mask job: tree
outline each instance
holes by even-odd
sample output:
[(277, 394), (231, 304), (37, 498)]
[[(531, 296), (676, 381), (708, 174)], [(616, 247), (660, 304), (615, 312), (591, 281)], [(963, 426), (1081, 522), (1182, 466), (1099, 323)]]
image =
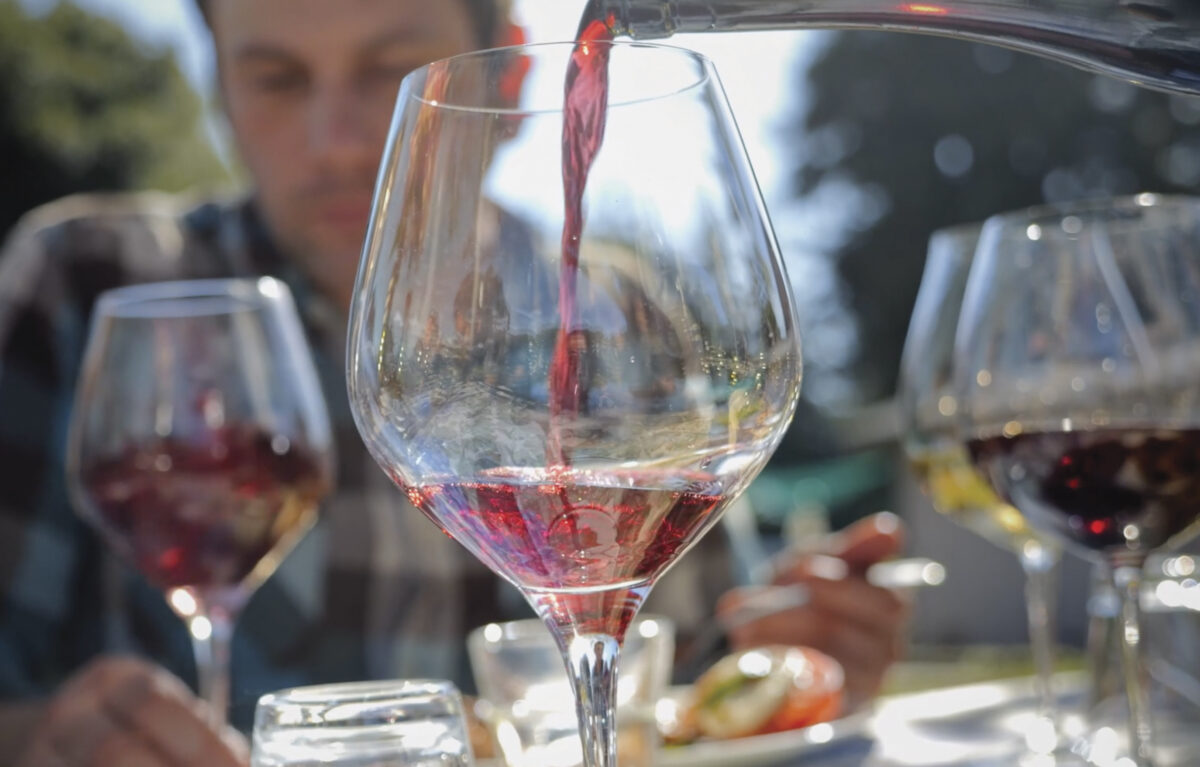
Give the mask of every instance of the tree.
[[(801, 198), (842, 199), (854, 209), (842, 212), (841, 241), (828, 253), (844, 285), (860, 331), (847, 373), (857, 389), (847, 393), (845, 404), (854, 405), (888, 396), (894, 388), (899, 358), (930, 234), (938, 227), (980, 220), (993, 213), (1046, 202), (1143, 191), (1193, 192), (1200, 183), (1200, 100), (1154, 92), (1006, 49), (925, 36), (856, 32), (837, 34), (806, 73), (813, 93), (808, 111), (793, 122), (803, 150), (794, 186)], [(821, 193), (830, 189), (843, 190), (839, 195)]]
[(42, 17), (31, 16), (14, 0), (0, 0), (0, 70), (7, 74), (0, 82), (0, 173), (6, 182), (0, 186), (0, 233), (7, 231), (22, 213), (43, 202), (79, 191), (155, 188), (171, 191), (194, 187), (209, 187), (225, 183), (225, 173), (202, 134), (200, 99), (181, 74), (169, 53), (148, 51), (138, 45), (115, 23), (92, 15), (71, 4), (60, 3)]

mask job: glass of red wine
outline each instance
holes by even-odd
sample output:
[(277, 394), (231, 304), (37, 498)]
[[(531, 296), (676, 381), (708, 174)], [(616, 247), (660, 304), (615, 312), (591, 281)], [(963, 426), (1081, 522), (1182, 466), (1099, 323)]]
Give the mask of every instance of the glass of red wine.
[(758, 474), (783, 435), (797, 403), (801, 364), (792, 294), (748, 160), (711, 62), (678, 47), (586, 41), (483, 51), (433, 63), (408, 75), (401, 88), (351, 312), (347, 371), (352, 410), (369, 451), (417, 508), (526, 596), (558, 642), (573, 682), (587, 766), (615, 764), (613, 698), (620, 640), (656, 579), (713, 526), (722, 510)]
[(1200, 200), (1145, 195), (1048, 207), (995, 216), (985, 224), (967, 286), (955, 343), (955, 376), (960, 404), (960, 433), (973, 460), (1002, 498), (1017, 508), (1033, 528), (1110, 567), (1121, 605), (1124, 676), (1130, 713), (1128, 763), (1145, 767), (1156, 764), (1139, 609), (1143, 564), (1150, 553), (1174, 546), (1200, 531), (1200, 285)]
[(76, 507), (117, 553), (164, 593), (171, 608), (185, 621), (194, 646), (199, 691), (215, 721), (225, 721), (229, 699), (230, 642), (236, 617), (246, 601), (314, 522), (318, 504), (334, 479), (332, 437), (325, 402), (290, 292), (281, 281), (265, 279), (202, 280), (154, 283), (115, 289), (102, 294), (95, 307), (69, 431), (67, 473)]
[(1061, 543), (1033, 528), (1017, 510), (1000, 498), (972, 464), (958, 431), (958, 403), (953, 380), (953, 344), (964, 291), (981, 229), (978, 222), (941, 229), (931, 235), (927, 256), (902, 355), (898, 389), (902, 427), (902, 442), (906, 457), (936, 511), (1001, 548), (1015, 553), (1025, 576), (1025, 598), (1029, 641), (1035, 673), (1037, 721), (1025, 730), (1025, 761), (1036, 761), (1066, 745), (1059, 735), (1058, 707), (1054, 686), (1054, 661), (1056, 652), (1055, 611)]

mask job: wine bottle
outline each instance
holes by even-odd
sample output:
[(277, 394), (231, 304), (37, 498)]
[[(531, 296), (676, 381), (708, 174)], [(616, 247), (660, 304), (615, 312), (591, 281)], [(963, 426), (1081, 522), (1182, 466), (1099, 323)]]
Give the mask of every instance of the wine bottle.
[(685, 33), (801, 28), (876, 29), (925, 33), (995, 44), (1061, 61), (1160, 90), (1200, 95), (1200, 4), (1192, 0), (934, 0), (922, 2), (898, 2), (894, 0), (593, 0), (589, 10), (590, 17), (606, 20), (615, 35), (645, 40)]

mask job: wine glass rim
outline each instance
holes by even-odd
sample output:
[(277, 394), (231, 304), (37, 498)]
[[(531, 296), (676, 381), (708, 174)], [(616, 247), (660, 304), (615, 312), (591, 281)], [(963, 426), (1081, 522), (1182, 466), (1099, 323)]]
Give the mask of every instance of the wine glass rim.
[[(657, 42), (617, 40), (599, 40), (587, 44), (615, 48), (659, 50), (681, 55), (699, 64), (700, 73), (693, 81), (677, 88), (649, 96), (609, 101), (607, 105), (609, 109), (661, 101), (679, 96), (705, 86), (713, 78), (714, 66), (710, 58), (701, 53), (685, 47)], [(499, 54), (512, 53), (522, 50), (542, 50), (567, 47), (573, 49), (576, 43), (565, 41), (550, 41), (537, 43), (528, 43), (471, 51), (444, 58), (428, 63), (406, 75), (405, 80), (415, 80), (436, 67), (449, 65), (474, 58), (492, 58)], [(459, 113), (514, 116), (533, 116), (563, 113), (564, 106), (539, 108), (503, 107), (492, 106), (482, 107), (428, 99), (413, 93), (409, 98), (431, 108)]]
[(228, 314), (238, 311), (244, 311), (265, 300), (276, 299), (289, 294), (287, 285), (274, 277), (253, 277), (160, 281), (119, 287), (104, 291), (97, 300), (97, 314), (116, 318), (187, 317)]
[(984, 221), (973, 221), (939, 227), (930, 233), (930, 242), (941, 241), (955, 241), (965, 239), (977, 239), (984, 225)]
[(995, 213), (984, 222), (985, 229), (1018, 224), (1036, 224), (1046, 219), (1059, 219), (1107, 211), (1130, 211), (1144, 209), (1162, 209), (1195, 207), (1200, 210), (1200, 196), (1165, 194), (1150, 192), (1128, 195), (1085, 198), (1075, 200), (1043, 204)]

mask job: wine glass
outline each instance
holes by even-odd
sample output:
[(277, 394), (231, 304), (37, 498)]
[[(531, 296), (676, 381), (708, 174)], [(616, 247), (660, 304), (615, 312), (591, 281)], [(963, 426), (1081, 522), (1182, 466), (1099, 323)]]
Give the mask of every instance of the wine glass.
[[(615, 764), (613, 707), (618, 653), (623, 634), (657, 578), (715, 524), (724, 506), (744, 489), (774, 451), (797, 405), (801, 361), (790, 289), (752, 172), (712, 64), (693, 52), (665, 46), (594, 41), (488, 50), (434, 63), (409, 75), (402, 84), (353, 300), (348, 348), (348, 386), (355, 420), (370, 452), (417, 508), (493, 570), (520, 588), (557, 640), (573, 683), (586, 765)], [(595, 65), (607, 60), (608, 96), (564, 106), (564, 82), (600, 84)]]
[(1033, 209), (994, 217), (986, 221), (966, 290), (955, 345), (955, 379), (960, 403), (962, 436), (974, 461), (1000, 495), (1021, 511), (1032, 527), (1109, 566), (1120, 598), (1122, 657), (1130, 716), (1128, 764), (1155, 765), (1154, 732), (1148, 704), (1139, 608), (1143, 565), (1148, 555), (1197, 533), (1200, 503), (1200, 293), (1200, 200), (1146, 195)]
[(1060, 544), (1032, 528), (1015, 508), (1001, 500), (971, 463), (958, 432), (958, 404), (953, 381), (953, 342), (963, 295), (981, 229), (980, 224), (967, 224), (938, 230), (931, 236), (924, 268), (901, 360), (899, 388), (903, 450), (936, 511), (989, 541), (1016, 554), (1024, 572), (1028, 630), (1036, 681), (1036, 724), (1024, 730), (1029, 758), (1052, 753), (1060, 747), (1056, 698), (1053, 682), (1056, 636), (1054, 619)]
[(72, 495), (80, 513), (121, 557), (164, 592), (171, 608), (185, 621), (194, 647), (199, 691), (215, 722), (224, 722), (228, 710), (230, 643), (234, 622), (246, 601), (314, 522), (318, 503), (332, 485), (333, 451), (326, 406), (289, 290), (281, 281), (266, 277), (254, 279), (204, 280), (154, 283), (120, 288), (103, 293), (96, 304), (70, 424), (67, 469)]

